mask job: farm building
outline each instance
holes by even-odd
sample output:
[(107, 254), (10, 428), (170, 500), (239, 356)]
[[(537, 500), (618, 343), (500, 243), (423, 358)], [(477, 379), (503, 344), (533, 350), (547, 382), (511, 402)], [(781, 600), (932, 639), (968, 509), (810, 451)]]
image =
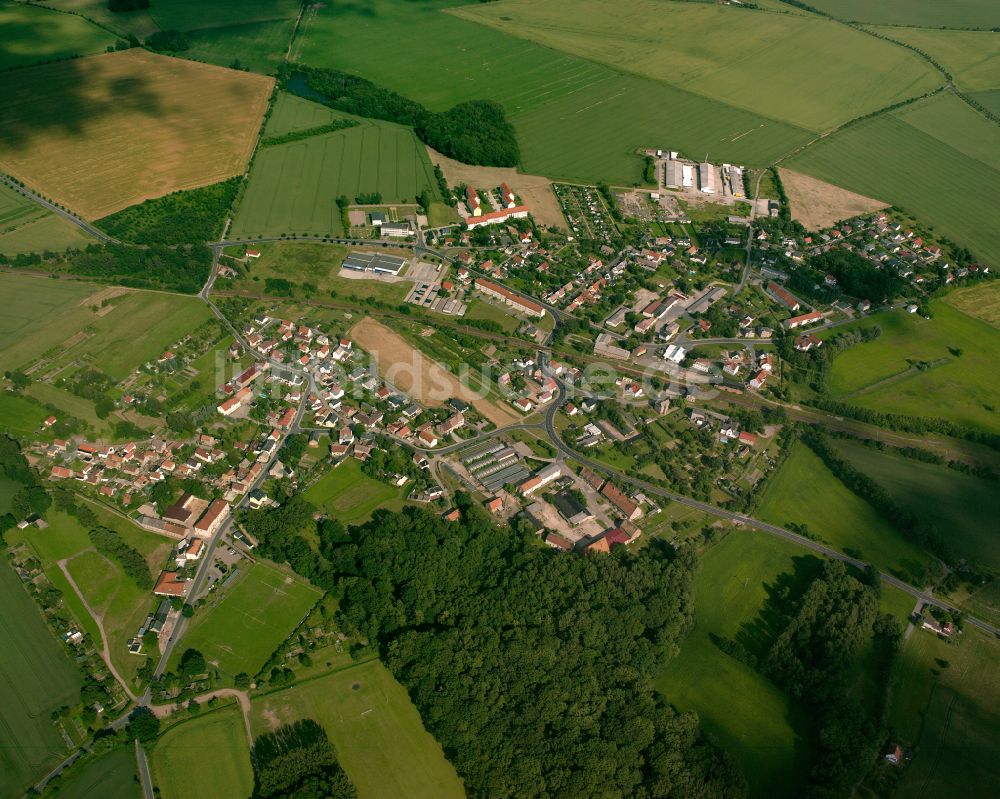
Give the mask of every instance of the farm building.
[(718, 188), (715, 168), (709, 162), (703, 162), (698, 166), (699, 176), (699, 185), (701, 193), (710, 194), (715, 194)]
[(398, 275), (407, 262), (401, 257), (376, 253), (353, 252), (343, 261), (343, 268), (364, 272), (370, 271), (376, 273)]
[(680, 189), (683, 185), (683, 171), (681, 162), (671, 159), (666, 162), (664, 166), (664, 184), (667, 188), (674, 189)]

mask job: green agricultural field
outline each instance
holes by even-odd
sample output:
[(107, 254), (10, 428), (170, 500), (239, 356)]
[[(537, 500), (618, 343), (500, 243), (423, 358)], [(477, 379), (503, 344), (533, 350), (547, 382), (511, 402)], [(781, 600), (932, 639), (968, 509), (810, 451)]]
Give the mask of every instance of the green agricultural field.
[(263, 138), (277, 137), (288, 133), (307, 130), (328, 124), (338, 119), (351, 117), (321, 104), (286, 92), (280, 92), (264, 128)]
[(342, 69), (368, 78), (440, 111), (470, 99), (493, 99), (504, 105), (518, 134), (524, 171), (568, 179), (629, 184), (640, 179), (641, 161), (635, 154), (640, 147), (670, 146), (700, 159), (707, 149), (713, 159), (768, 163), (811, 138), (809, 132), (645, 78), (621, 74), (606, 66), (571, 56), (440, 11), (452, 5), (451, 0), (434, 0), (416, 6), (403, 0), (375, 0), (362, 6), (329, 4), (313, 7), (305, 17), (297, 58), (307, 64)]
[(236, 214), (230, 236), (240, 238), (287, 234), (343, 235), (342, 213), (336, 203), (337, 196), (345, 195), (351, 200), (363, 193), (379, 192), (387, 203), (413, 202), (423, 189), (437, 191), (431, 164), (425, 149), (410, 129), (384, 122), (362, 121), (357, 127), (261, 149), (256, 156), (245, 195)]
[(0, 288), (9, 302), (9, 312), (0, 324), (0, 370), (24, 368), (42, 357), (49, 367), (64, 367), (81, 360), (120, 380), (143, 363), (158, 358), (166, 348), (211, 317), (208, 307), (196, 298), (164, 293), (100, 288), (91, 284), (9, 274), (0, 276)]
[(996, 116), (1000, 116), (1000, 90), (978, 92), (971, 95), (974, 99)]
[(217, 799), (245, 799), (253, 791), (253, 775), (245, 726), (239, 709), (233, 705), (208, 712), (202, 711), (203, 715), (183, 722), (167, 731), (152, 749), (150, 762), (153, 781), (163, 799), (185, 799), (192, 796), (192, 786), (197, 786), (197, 795)]
[(891, 449), (880, 451), (853, 440), (833, 439), (832, 444), (843, 457), (886, 489), (899, 505), (906, 507), (937, 527), (957, 555), (983, 568), (1000, 570), (1000, 539), (997, 535), (997, 521), (1000, 517), (1000, 492), (995, 481), (984, 480), (963, 474), (947, 467), (925, 463), (893, 454)]
[[(698, 712), (702, 727), (711, 739), (734, 757), (747, 777), (753, 797), (792, 797), (800, 795), (809, 769), (808, 744), (812, 732), (806, 710), (759, 673), (722, 652), (710, 638), (710, 634), (738, 638), (760, 655), (766, 653), (769, 640), (753, 631), (759, 615), (769, 600), (769, 591), (783, 575), (791, 575), (797, 568), (807, 576), (818, 568), (819, 561), (792, 544), (759, 532), (734, 532), (704, 555), (695, 581), (695, 628), (681, 646), (681, 654), (669, 663), (656, 680), (657, 688), (676, 708)], [(798, 587), (804, 577), (794, 581)]]
[(994, 222), (1000, 215), (1000, 196), (992, 188), (1000, 184), (1000, 168), (996, 163), (1000, 149), (1000, 129), (965, 104), (945, 94), (846, 128), (790, 159), (785, 166), (896, 205), (933, 225), (938, 232), (968, 247), (987, 262), (1000, 262), (1000, 230)]
[(197, 612), (177, 652), (178, 658), (182, 651), (192, 647), (203, 653), (206, 659), (231, 677), (241, 672), (256, 674), (278, 646), (294, 629), (323, 593), (305, 581), (266, 562), (255, 563), (245, 562), (239, 566), (240, 573), (229, 586), (217, 585), (206, 606)]
[(304, 498), (346, 525), (359, 524), (368, 520), (375, 509), (382, 507), (399, 511), (403, 506), (402, 489), (370, 478), (362, 472), (360, 462), (354, 459), (348, 459), (322, 477), (303, 494)]
[(102, 52), (110, 45), (114, 44), (115, 38), (111, 33), (78, 16), (63, 13), (37, 6), (30, 6), (6, 0), (0, 4), (0, 28), (3, 32), (3, 37), (0, 41), (0, 70), (23, 66), (80, 55), (88, 55)]
[(900, 667), (889, 710), (889, 722), (903, 742), (914, 749), (913, 758), (905, 770), (896, 796), (902, 799), (942, 796), (992, 796), (1000, 777), (1000, 762), (996, 757), (1000, 727), (1000, 684), (995, 678), (1000, 646), (996, 639), (968, 627), (956, 642), (945, 642), (925, 631), (915, 630), (902, 650)]
[(300, 8), (299, 0), (207, 0), (153, 0), (148, 13), (162, 30), (177, 30), (186, 31), (214, 27), (230, 26), (235, 18), (242, 23), (269, 21), (295, 18)]
[[(666, 12), (658, 0), (626, 0), (609, 5), (601, 0), (555, 0), (541, 4), (530, 0), (504, 0), (498, 3), (462, 7), (453, 13), (520, 37), (627, 72), (681, 87), (706, 97), (811, 130), (823, 131), (856, 117), (928, 91), (943, 82), (938, 72), (915, 54), (819, 16), (748, 13), (743, 9), (696, 3), (677, 5)], [(823, 70), (799, 68), (823, 62)], [(849, 60), (840, 57), (845, 51), (853, 54)]]
[(28, 253), (61, 252), (71, 249), (80, 249), (97, 242), (77, 226), (65, 219), (52, 213), (45, 213), (0, 235), (0, 253), (8, 256)]
[(294, 16), (284, 19), (206, 28), (193, 31), (189, 34), (190, 46), (184, 53), (186, 57), (228, 67), (238, 63), (240, 67), (263, 73), (274, 73), (284, 58), (294, 27)]
[(807, 525), (809, 532), (819, 540), (839, 550), (858, 557), (911, 582), (919, 580), (929, 559), (927, 554), (904, 538), (869, 505), (844, 486), (811, 450), (802, 443), (796, 443), (779, 471), (770, 481), (762, 497), (758, 511), (760, 518), (782, 526), (794, 523)]
[(255, 737), (298, 719), (314, 719), (323, 726), (336, 748), (338, 760), (357, 790), (359, 799), (379, 799), (404, 796), (408, 799), (462, 799), (465, 795), (462, 784), (438, 743), (424, 728), (420, 716), (404, 689), (380, 662), (372, 660), (252, 700), (251, 724)]
[(968, 28), (982, 28), (989, 29), (1000, 25), (1000, 7), (992, 0), (910, 0), (880, 0), (876, 3), (869, 0), (809, 0), (809, 5), (834, 17), (851, 21), (907, 26)]
[(53, 795), (53, 799), (138, 799), (141, 795), (141, 789), (136, 781), (136, 760), (133, 750), (130, 746), (115, 749), (65, 773), (61, 780), (61, 785)]
[(945, 302), (968, 315), (1000, 329), (1000, 282), (991, 281), (982, 284), (966, 287), (955, 291), (946, 296)]
[(0, 565), (0, 605), (5, 610), (0, 616), (0, 674), (4, 675), (0, 683), (0, 796), (18, 796), (66, 755), (66, 747), (57, 728), (50, 719), (50, 713), (64, 704), (72, 706), (79, 702), (80, 676), (61, 646), (48, 629), (37, 607), (22, 585), (16, 573), (5, 560)]
[[(1000, 332), (986, 323), (970, 317), (940, 299), (930, 305), (934, 317), (930, 320), (902, 311), (881, 313), (860, 322), (859, 326), (880, 325), (883, 334), (876, 340), (850, 348), (834, 359), (829, 381), (829, 394), (844, 401), (876, 410), (923, 416), (944, 416), (960, 424), (995, 432), (1000, 430), (1000, 414), (996, 406), (1000, 382), (993, 364), (994, 354), (1000, 346)], [(912, 366), (916, 361), (931, 365), (922, 371)]]
[(1000, 89), (1000, 36), (996, 32), (978, 31), (936, 30), (918, 28), (886, 27), (876, 29), (879, 33), (914, 46), (929, 54), (950, 72), (958, 88), (971, 92)]

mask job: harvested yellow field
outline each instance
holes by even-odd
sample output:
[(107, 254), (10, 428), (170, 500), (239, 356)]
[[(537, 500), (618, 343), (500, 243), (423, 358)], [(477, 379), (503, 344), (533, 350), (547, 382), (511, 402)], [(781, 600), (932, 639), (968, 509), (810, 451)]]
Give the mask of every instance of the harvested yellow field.
[(412, 396), (423, 405), (430, 407), (439, 407), (452, 397), (458, 397), (469, 403), (484, 417), (500, 427), (519, 421), (513, 413), (484, 398), (480, 398), (472, 388), (464, 385), (453, 375), (437, 362), (429, 358), (388, 327), (369, 317), (365, 317), (349, 330), (349, 336), (356, 344), (374, 357), (380, 376), (403, 392)]
[(860, 214), (877, 210), (887, 207), (887, 203), (858, 194), (806, 175), (780, 167), (779, 172), (788, 198), (792, 217), (809, 230), (818, 230)]
[(164, 56), (133, 49), (9, 72), (0, 76), (0, 169), (86, 218), (97, 219), (149, 198), (214, 183), (241, 173), (246, 168), (274, 82), (273, 78)]

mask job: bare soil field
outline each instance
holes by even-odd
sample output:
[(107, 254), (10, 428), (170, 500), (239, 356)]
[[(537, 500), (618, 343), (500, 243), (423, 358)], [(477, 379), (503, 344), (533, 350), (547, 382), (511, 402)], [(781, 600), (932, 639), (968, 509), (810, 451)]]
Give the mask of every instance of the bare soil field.
[(830, 226), (839, 221), (864, 213), (888, 207), (887, 203), (846, 190), (809, 176), (783, 168), (779, 168), (781, 179), (789, 199), (792, 217), (810, 230), (816, 230)]
[(9, 72), (0, 76), (0, 168), (88, 219), (97, 219), (144, 200), (221, 181), (245, 170), (274, 82), (273, 78), (164, 56), (133, 49)]
[(551, 181), (543, 176), (523, 174), (512, 168), (501, 168), (467, 165), (444, 156), (427, 146), (428, 153), (432, 162), (440, 167), (450, 186), (464, 183), (484, 189), (491, 189), (506, 181), (512, 189), (525, 203), (538, 223), (544, 226), (554, 226), (562, 230), (566, 230), (566, 223), (557, 200), (551, 188)]
[(349, 336), (355, 343), (374, 357), (380, 374), (384, 379), (426, 406), (439, 407), (451, 397), (458, 397), (470, 403), (478, 412), (498, 426), (503, 426), (514, 423), (517, 419), (513, 413), (484, 398), (479, 398), (471, 388), (461, 384), (458, 379), (437, 362), (426, 356), (389, 328), (370, 317), (365, 317), (349, 331)]

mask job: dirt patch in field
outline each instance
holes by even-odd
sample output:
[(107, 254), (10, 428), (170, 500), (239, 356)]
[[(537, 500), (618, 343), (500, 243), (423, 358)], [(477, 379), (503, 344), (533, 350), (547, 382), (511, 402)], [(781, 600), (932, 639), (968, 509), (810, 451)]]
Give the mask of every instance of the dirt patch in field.
[(428, 146), (427, 150), (432, 162), (440, 167), (450, 187), (463, 183), (487, 190), (498, 186), (503, 182), (507, 182), (515, 193), (523, 200), (538, 223), (544, 226), (553, 226), (566, 231), (566, 222), (558, 202), (551, 188), (551, 180), (542, 176), (522, 174), (513, 168), (484, 167), (464, 164), (442, 155)]
[(274, 83), (274, 78), (154, 54), (139, 48), (23, 69), (0, 76), (0, 168), (86, 218), (96, 219), (150, 198), (214, 183), (244, 172)]
[(123, 287), (109, 287), (100, 290), (79, 301), (78, 305), (81, 307), (87, 307), (95, 305), (100, 306), (103, 301), (113, 299), (120, 296), (131, 293), (131, 290)]
[(481, 415), (498, 426), (505, 426), (518, 420), (512, 411), (508, 411), (495, 403), (477, 396), (472, 389), (461, 384), (458, 379), (437, 362), (429, 358), (388, 327), (369, 317), (365, 317), (350, 330), (348, 335), (356, 343), (374, 357), (381, 376), (400, 390), (412, 396), (422, 404), (431, 407), (441, 406), (450, 398), (457, 397), (469, 402)]
[(789, 201), (792, 217), (808, 229), (813, 231), (828, 227), (839, 221), (864, 213), (888, 207), (887, 203), (849, 191), (809, 176), (780, 167), (779, 172)]

